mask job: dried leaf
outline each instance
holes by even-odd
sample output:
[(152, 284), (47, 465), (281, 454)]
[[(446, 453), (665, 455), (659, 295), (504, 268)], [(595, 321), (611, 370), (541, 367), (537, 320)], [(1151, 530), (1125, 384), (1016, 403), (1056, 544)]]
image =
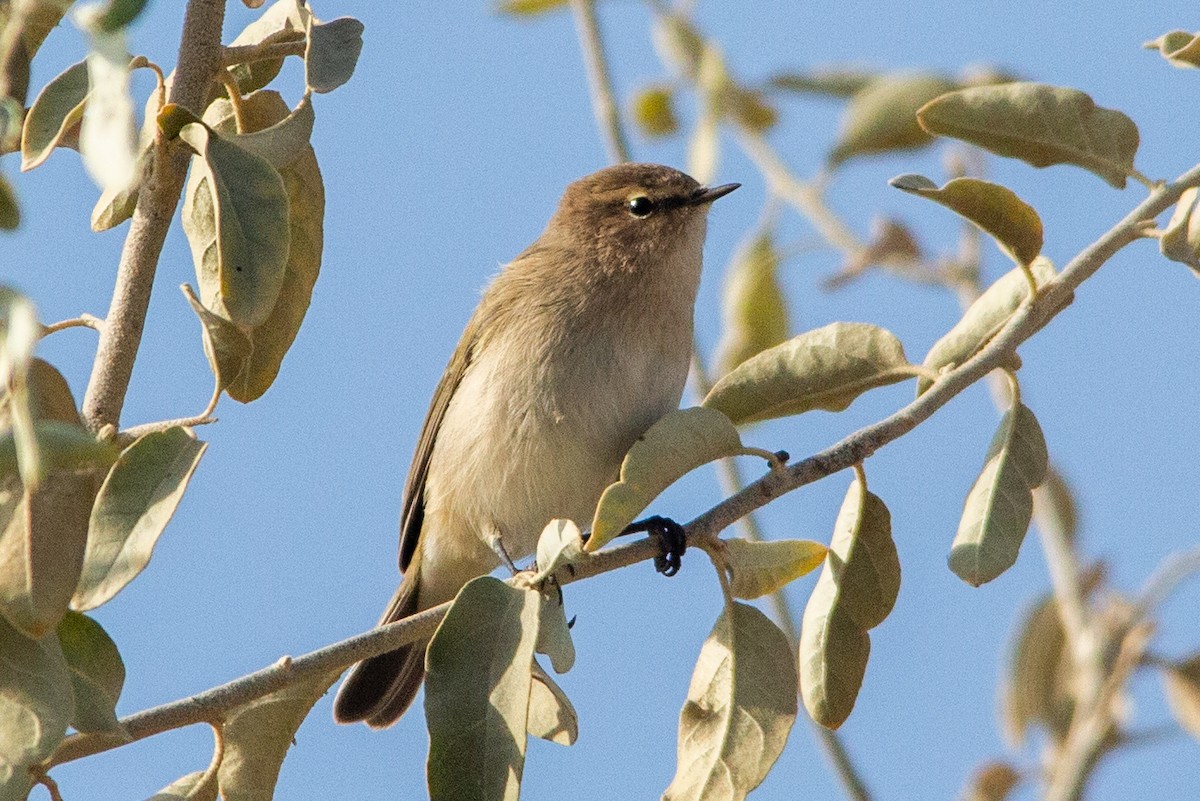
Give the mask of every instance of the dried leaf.
[(916, 112), (929, 101), (956, 88), (956, 83), (942, 76), (928, 73), (882, 75), (856, 92), (844, 111), (838, 140), (828, 157), (830, 165), (835, 167), (850, 159), (858, 156), (915, 149), (931, 143), (934, 139), (917, 123)]
[(737, 538), (732, 538), (724, 541), (726, 555), (731, 572), (731, 588), (735, 597), (750, 600), (778, 591), (792, 581), (812, 571), (824, 562), (828, 549), (822, 544), (814, 541), (789, 539), (781, 540), (753, 541)]
[(658, 421), (634, 443), (624, 458), (619, 480), (606, 488), (598, 504), (585, 550), (591, 552), (600, 548), (624, 530), (649, 503), (671, 484), (693, 469), (716, 459), (740, 454), (744, 450), (736, 430), (727, 417), (718, 411), (696, 407), (672, 411)]
[(1020, 781), (1020, 774), (1010, 763), (994, 761), (981, 765), (973, 774), (970, 783), (961, 796), (961, 801), (1005, 801)]
[(717, 361), (719, 374), (724, 375), (748, 359), (784, 341), (789, 333), (788, 309), (778, 278), (780, 260), (771, 231), (763, 231), (742, 246), (732, 259), (726, 275), (723, 300), (725, 325)]
[(841, 411), (867, 390), (912, 378), (913, 371), (904, 354), (902, 345), (894, 335), (884, 329), (864, 323), (835, 323), (799, 335), (744, 362), (719, 380), (703, 401), (703, 406), (721, 411), (735, 423), (741, 424), (798, 414), (815, 409)]
[(1048, 460), (1047, 448), (1038, 420), (1026, 406), (1019, 405), (1005, 414), (988, 450), (983, 469), (968, 494), (949, 558), (949, 566), (954, 573), (973, 586), (979, 586), (997, 577), (1014, 564), (1032, 517), (1032, 489), (1040, 485), (1045, 476)]
[(88, 74), (86, 62), (79, 62), (68, 68), (50, 81), (38, 95), (25, 117), (21, 139), (22, 171), (30, 170), (44, 162), (59, 144), (67, 132), (80, 123), (83, 116), (85, 99), (88, 93)]
[[(998, 333), (1029, 294), (1029, 285), (1023, 270), (1015, 268), (990, 286), (967, 310), (957, 324), (932, 346), (923, 363), (925, 368), (936, 373), (946, 368), (962, 364), (980, 350)], [(1030, 267), (1040, 286), (1057, 275), (1053, 265), (1046, 257), (1038, 257)], [(932, 386), (932, 381), (923, 377), (917, 381), (917, 396)]]
[(58, 638), (70, 671), (75, 701), (75, 712), (70, 725), (80, 732), (105, 732), (123, 735), (123, 730), (116, 718), (115, 707), (122, 691), (125, 678), (125, 668), (116, 645), (100, 625), (88, 616), (69, 611), (57, 627)]
[(1009, 189), (1001, 185), (969, 177), (954, 178), (939, 190), (931, 180), (919, 175), (904, 175), (890, 180), (890, 185), (906, 192), (930, 199), (950, 209), (971, 222), (995, 239), (1001, 250), (1018, 264), (1028, 266), (1040, 254), (1043, 243), (1043, 226), (1037, 212)]
[(1180, 30), (1176, 30), (1167, 33), (1152, 41), (1144, 43), (1143, 48), (1157, 50), (1172, 65), (1181, 68), (1193, 68), (1200, 67), (1200, 33), (1194, 34)]
[(439, 626), (428, 648), (426, 663), (425, 707), (430, 739), (427, 773), (431, 801), (517, 801), (524, 762), (533, 655), (538, 633), (540, 593), (515, 588), (486, 575), (466, 584)]
[(174, 513), (207, 445), (195, 439), (190, 430), (180, 425), (166, 430), (143, 435), (124, 450), (103, 483), (91, 512), (83, 571), (71, 600), (72, 608), (84, 612), (107, 602), (145, 568), (159, 537)]
[(851, 484), (836, 521), (834, 533), (823, 570), (804, 610), (799, 647), (800, 689), (806, 707), (813, 720), (828, 728), (837, 728), (846, 720), (853, 708), (864, 677), (870, 650), (869, 630), (883, 621), (893, 608), (900, 585), (900, 565), (891, 533), (890, 514), (882, 500), (868, 491), (856, 480)]
[(663, 796), (664, 801), (739, 801), (762, 782), (782, 751), (797, 714), (795, 662), (787, 638), (765, 615), (751, 606), (735, 602), (726, 607), (701, 650), (680, 717), (676, 774)]
[(1133, 162), (1139, 143), (1137, 126), (1121, 112), (1096, 106), (1091, 97), (1077, 90), (1028, 82), (1014, 82), (954, 91), (926, 104), (917, 114), (921, 126), (930, 133), (964, 140), (1002, 156), (1018, 158), (1038, 168), (1065, 163), (1082, 167), (1098, 175), (1115, 188), (1124, 188), (1127, 176), (1134, 174)]

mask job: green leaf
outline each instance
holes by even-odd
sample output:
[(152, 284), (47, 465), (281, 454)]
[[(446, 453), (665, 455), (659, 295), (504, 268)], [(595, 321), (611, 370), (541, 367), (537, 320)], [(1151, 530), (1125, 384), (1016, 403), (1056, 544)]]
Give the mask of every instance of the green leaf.
[(810, 72), (787, 72), (774, 74), (768, 81), (768, 86), (781, 90), (800, 93), (820, 95), (837, 98), (850, 98), (881, 77), (878, 72), (850, 67), (817, 68)]
[[(301, 0), (276, 0), (258, 19), (251, 23), (230, 43), (230, 47), (271, 44), (303, 41), (306, 37), (306, 30), (311, 13)], [(231, 71), (242, 93), (247, 94), (262, 88), (271, 82), (282, 68), (284, 58), (278, 58), (233, 65)]]
[[(40, 638), (53, 631), (64, 616), (81, 571), (87, 535), (87, 520), (95, 493), (95, 481), (89, 473), (58, 473), (48, 474), (35, 493), (27, 490), (16, 503), (4, 529), (0, 533), (0, 613), (29, 637)], [(11, 485), (7, 490), (16, 493)]]
[(15, 782), (28, 766), (39, 763), (52, 753), (64, 736), (74, 708), (70, 674), (57, 638), (53, 634), (37, 639), (27, 638), (0, 616), (0, 778), (6, 766), (11, 769)]
[(930, 180), (920, 175), (904, 175), (888, 181), (890, 185), (906, 192), (930, 199), (950, 209), (971, 222), (995, 239), (1001, 250), (1018, 264), (1028, 266), (1040, 254), (1043, 243), (1043, 226), (1037, 212), (1009, 189), (1001, 185), (970, 177), (955, 178), (940, 189)]
[(1046, 473), (1048, 458), (1046, 444), (1039, 424), (1032, 412), (1022, 404), (1005, 414), (988, 450), (983, 469), (967, 497), (958, 530), (951, 549), (949, 565), (953, 572), (972, 586), (979, 586), (997, 577), (1014, 564), (1032, 516), (1032, 490), (1041, 483)]
[(72, 608), (81, 611), (94, 608), (108, 601), (146, 567), (158, 538), (173, 515), (207, 445), (195, 439), (188, 428), (177, 426), (163, 431), (149, 433), (139, 438), (124, 450), (103, 483), (91, 514), (83, 572), (72, 600)]
[(970, 783), (960, 797), (964, 801), (1005, 801), (1021, 779), (1020, 773), (1008, 762), (991, 761), (982, 765), (973, 773)]
[(743, 453), (743, 447), (735, 428), (723, 414), (712, 409), (690, 408), (670, 412), (658, 421), (637, 440), (623, 459), (619, 480), (605, 489), (598, 504), (585, 550), (593, 553), (622, 532), (649, 503), (671, 484), (688, 472), (713, 460)]
[[(247, 365), (225, 389), (231, 397), (241, 402), (249, 402), (261, 396), (271, 385), (302, 324), (320, 268), (323, 243), (324, 188), (315, 153), (305, 140), (312, 125), (311, 105), (303, 101), (293, 112), (278, 93), (264, 90), (243, 100), (243, 122), (250, 133), (234, 136), (235, 140), (271, 160), (278, 168), (288, 193), (290, 242), (283, 282), (275, 305), (265, 323), (243, 332), (250, 340), (250, 353)], [(232, 108), (226, 100), (218, 100), (205, 113), (205, 120), (222, 134), (233, 133), (234, 123)], [(260, 131), (271, 136), (265, 143), (256, 141)]]
[(562, 593), (556, 589), (542, 592), (537, 641), (534, 652), (548, 656), (555, 672), (561, 674), (570, 671), (574, 664), (576, 655), (570, 632), (570, 627), (565, 615)]
[(1166, 699), (1172, 714), (1183, 729), (1195, 738), (1200, 739), (1200, 653), (1182, 662), (1171, 665), (1161, 672)]
[(883, 75), (856, 92), (847, 106), (842, 118), (838, 140), (828, 157), (830, 165), (835, 167), (852, 158), (864, 155), (915, 149), (929, 144), (934, 140), (917, 122), (916, 112), (930, 100), (956, 88), (954, 82), (940, 75), (925, 73)]
[(191, 246), (204, 306), (242, 326), (260, 325), (268, 318), (279, 296), (288, 259), (289, 241), (289, 203), (284, 181), (268, 161), (219, 136), (202, 124), (190, 123), (181, 129), (178, 136), (189, 144), (198, 157), (193, 159), (193, 179), (189, 183), (183, 212), (184, 230)]
[(864, 677), (870, 650), (868, 630), (880, 624), (892, 610), (900, 587), (900, 565), (891, 533), (890, 514), (882, 500), (868, 491), (856, 480), (851, 484), (836, 521), (830, 551), (804, 613), (799, 644), (800, 688), (805, 705), (813, 720), (828, 728), (838, 728), (851, 713)]
[(702, 647), (680, 717), (676, 774), (663, 796), (664, 801), (739, 801), (763, 781), (784, 747), (797, 713), (795, 660), (785, 635), (762, 613), (751, 606), (735, 602), (727, 606)]
[(1072, 164), (1091, 171), (1116, 188), (1124, 188), (1127, 176), (1134, 174), (1133, 162), (1139, 143), (1137, 126), (1121, 112), (1096, 106), (1091, 97), (1078, 90), (1028, 82), (1014, 82), (953, 91), (929, 102), (917, 113), (921, 126), (930, 133), (960, 139), (1000, 155), (1020, 159), (1036, 167)]
[(778, 591), (792, 581), (812, 571), (824, 561), (828, 550), (823, 544), (811, 541), (794, 539), (759, 541), (732, 538), (724, 541), (725, 551), (731, 571), (731, 588), (735, 598), (754, 599)]
[(123, 730), (116, 718), (115, 710), (125, 679), (125, 668), (116, 645), (100, 625), (88, 616), (75, 612), (68, 612), (57, 628), (58, 639), (70, 671), (75, 701), (75, 713), (70, 725), (80, 732), (105, 732), (122, 734)]
[(30, 170), (44, 162), (66, 134), (82, 120), (85, 101), (89, 89), (87, 64), (81, 61), (68, 68), (50, 81), (38, 95), (25, 118), (21, 137), (22, 171)]
[(538, 634), (540, 593), (515, 588), (486, 575), (464, 585), (429, 645), (426, 662), (425, 708), (430, 737), (427, 771), (430, 801), (516, 801), (524, 763), (533, 653)]
[(762, 352), (743, 363), (720, 379), (702, 402), (703, 406), (721, 411), (738, 425), (820, 409), (842, 411), (867, 390), (912, 378), (913, 371), (904, 354), (902, 345), (894, 335), (884, 329), (865, 323), (836, 323), (798, 335), (788, 341)]
[(0, 230), (12, 231), (19, 227), (21, 219), (20, 214), (20, 208), (15, 194), (10, 183), (4, 176), (0, 173)]
[(204, 352), (220, 388), (227, 389), (243, 375), (251, 355), (252, 347), (249, 337), (242, 328), (205, 308), (189, 285), (184, 284), (181, 288), (189, 305), (201, 322)]
[(788, 309), (778, 278), (780, 260), (771, 231), (764, 231), (754, 237), (735, 254), (727, 271), (723, 299), (725, 326), (717, 361), (719, 374), (724, 375), (751, 357), (784, 341), (789, 333)]
[(1065, 655), (1065, 636), (1057, 603), (1052, 595), (1046, 595), (1025, 614), (1019, 626), (1017, 636), (1009, 657), (1007, 670), (1000, 687), (1000, 706), (1001, 728), (1008, 743), (1014, 748), (1022, 747), (1031, 724), (1042, 724), (1058, 741), (1065, 735), (1071, 720), (1072, 701), (1060, 671)]
[(117, 31), (126, 27), (142, 13), (149, 0), (109, 0), (108, 4), (96, 22), (97, 26), (104, 31), (111, 32)]
[[(923, 367), (934, 372), (964, 363), (987, 344), (1003, 327), (1030, 293), (1029, 285), (1023, 270), (1015, 268), (992, 284), (967, 310), (956, 324), (932, 346), (923, 363)], [(1057, 276), (1053, 264), (1044, 257), (1038, 257), (1030, 267), (1040, 286)], [(923, 377), (917, 381), (917, 396), (928, 390), (933, 382)]]
[(541, 667), (535, 659), (533, 663), (527, 725), (529, 735), (565, 746), (573, 745), (578, 737), (578, 719), (576, 711), (564, 692)]
[(1163, 57), (1174, 66), (1181, 68), (1193, 68), (1200, 67), (1200, 34), (1193, 34), (1178, 29), (1167, 33), (1154, 40), (1143, 44), (1143, 48), (1158, 50)]
[(583, 558), (584, 552), (582, 537), (577, 525), (569, 519), (553, 519), (543, 530), (538, 540), (536, 552), (537, 572), (530, 581), (537, 583), (543, 581), (564, 565)]
[(225, 742), (225, 753), (217, 772), (220, 790), (224, 801), (271, 801), (282, 764), (300, 726), (316, 702), (325, 694), (342, 671), (338, 670), (281, 689), (236, 708), (227, 715), (222, 726)]
[(517, 16), (532, 16), (567, 6), (567, 0), (504, 0), (498, 4), (497, 10), (501, 13)]
[(324, 93), (332, 91), (347, 82), (353, 74), (362, 48), (363, 23), (353, 17), (341, 17), (325, 23), (316, 23), (311, 17), (308, 35), (308, 44), (305, 56), (307, 87), (315, 92)]
[(1200, 214), (1198, 201), (1200, 190), (1189, 188), (1183, 192), (1167, 225), (1159, 239), (1160, 251), (1164, 257), (1188, 265), (1196, 275), (1200, 276)]
[(664, 85), (655, 85), (640, 90), (633, 99), (630, 112), (631, 116), (645, 135), (649, 137), (662, 137), (672, 135), (678, 131), (679, 125), (673, 106), (673, 97), (671, 87)]

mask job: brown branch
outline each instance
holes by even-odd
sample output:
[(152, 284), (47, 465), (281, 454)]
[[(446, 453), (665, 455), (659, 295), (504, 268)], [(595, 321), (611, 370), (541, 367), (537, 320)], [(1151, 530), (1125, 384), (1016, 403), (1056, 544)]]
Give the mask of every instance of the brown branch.
[[(183, 185), (188, 156), (181, 151), (168, 152), (159, 139), (141, 188), (120, 261), (111, 304), (101, 336), (83, 405), (83, 420), (96, 432), (106, 425), (118, 425), (143, 330), (157, 264)], [(220, 39), (226, 0), (188, 0), (175, 76), (168, 101), (184, 106), (200, 116), (222, 54)]]

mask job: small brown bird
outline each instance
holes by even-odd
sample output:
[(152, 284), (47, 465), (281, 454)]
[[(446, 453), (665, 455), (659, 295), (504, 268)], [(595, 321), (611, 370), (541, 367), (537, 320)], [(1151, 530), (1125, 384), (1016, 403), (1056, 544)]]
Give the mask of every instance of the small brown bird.
[[(652, 424), (679, 404), (689, 367), (693, 333), (693, 309), (700, 278), (708, 209), (713, 201), (738, 188), (738, 183), (706, 188), (682, 172), (660, 165), (625, 164), (604, 169), (569, 185), (543, 234), (492, 281), (466, 328), (435, 391), (405, 484), (398, 560), (404, 577), (382, 618), (381, 626), (454, 598), (465, 583), (499, 565), (498, 551), (519, 558), (532, 553), (541, 530), (553, 517), (588, 523), (605, 487), (616, 479), (625, 452)], [(358, 663), (340, 689), (334, 704), (335, 720), (384, 727), (396, 721), (410, 705), (424, 678), (425, 641)]]

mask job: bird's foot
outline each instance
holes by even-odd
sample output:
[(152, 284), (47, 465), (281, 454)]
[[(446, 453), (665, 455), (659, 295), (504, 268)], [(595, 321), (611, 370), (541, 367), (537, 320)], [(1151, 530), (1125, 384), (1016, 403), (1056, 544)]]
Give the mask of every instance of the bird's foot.
[(661, 551), (654, 559), (655, 570), (667, 577), (675, 576), (681, 566), (681, 559), (687, 548), (686, 534), (682, 525), (669, 518), (656, 515), (629, 525), (620, 535), (647, 533), (658, 541)]

